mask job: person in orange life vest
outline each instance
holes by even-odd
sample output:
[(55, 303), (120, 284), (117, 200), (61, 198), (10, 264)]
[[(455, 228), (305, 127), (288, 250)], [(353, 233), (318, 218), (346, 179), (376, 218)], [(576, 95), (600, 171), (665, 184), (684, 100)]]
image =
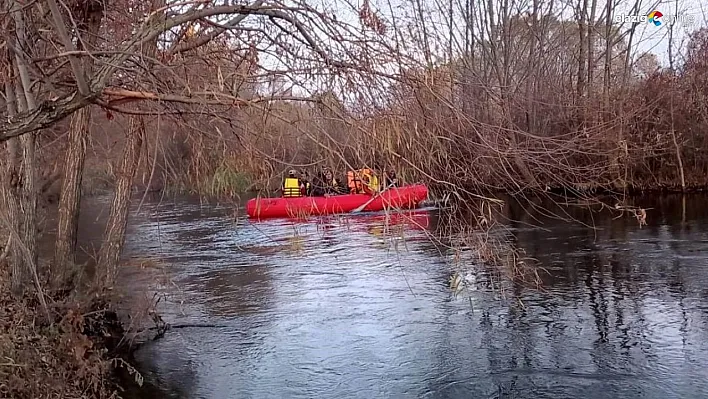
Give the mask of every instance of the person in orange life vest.
[(348, 171), (347, 176), (348, 186), (351, 194), (368, 194), (372, 195), (380, 190), (378, 178), (372, 170), (368, 168), (364, 168), (356, 171)]
[(361, 176), (360, 172), (358, 171), (347, 171), (347, 185), (350, 194), (363, 194), (365, 193)]
[(304, 195), (303, 190), (305, 189), (305, 185), (302, 182), (297, 176), (297, 172), (291, 169), (288, 173), (288, 175), (285, 179), (282, 188), (283, 197), (289, 198), (292, 197), (300, 197)]

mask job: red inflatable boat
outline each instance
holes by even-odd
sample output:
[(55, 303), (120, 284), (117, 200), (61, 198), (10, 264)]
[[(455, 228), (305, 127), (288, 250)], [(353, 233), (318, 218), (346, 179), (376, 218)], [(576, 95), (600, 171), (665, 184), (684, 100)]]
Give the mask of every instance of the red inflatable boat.
[[(365, 204), (372, 199), (372, 195), (362, 194), (351, 194), (326, 197), (269, 198), (255, 198), (247, 201), (247, 212), (249, 217), (258, 219), (292, 217), (304, 217), (314, 215), (324, 215), (350, 212)], [(416, 207), (427, 198), (428, 191), (426, 185), (412, 185), (385, 190), (377, 197), (375, 197), (362, 211), (380, 211), (388, 208), (411, 209)]]

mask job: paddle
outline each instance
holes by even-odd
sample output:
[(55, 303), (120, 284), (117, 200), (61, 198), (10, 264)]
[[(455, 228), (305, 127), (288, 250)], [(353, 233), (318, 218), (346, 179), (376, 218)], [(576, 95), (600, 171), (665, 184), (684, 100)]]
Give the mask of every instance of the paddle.
[(377, 193), (369, 200), (365, 203), (359, 207), (353, 210), (351, 213), (359, 213), (383, 193), (395, 185), (392, 183), (381, 191)]

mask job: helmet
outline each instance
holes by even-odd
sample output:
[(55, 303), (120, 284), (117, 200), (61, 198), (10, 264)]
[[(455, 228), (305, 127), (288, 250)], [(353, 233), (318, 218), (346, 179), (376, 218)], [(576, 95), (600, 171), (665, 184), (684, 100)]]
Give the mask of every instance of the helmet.
[(295, 171), (297, 170), (291, 169), (288, 171), (288, 175), (291, 176), (295, 176), (297, 172)]

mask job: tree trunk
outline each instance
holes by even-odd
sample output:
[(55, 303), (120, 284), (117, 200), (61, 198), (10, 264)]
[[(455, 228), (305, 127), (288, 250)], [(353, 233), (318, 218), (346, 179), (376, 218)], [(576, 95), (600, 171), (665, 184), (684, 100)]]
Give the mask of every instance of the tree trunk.
[(679, 145), (675, 129), (674, 106), (674, 92), (672, 89), (671, 94), (670, 116), (671, 118), (671, 132), (672, 140), (674, 145), (677, 161), (677, 166), (678, 172), (680, 179), (682, 191), (684, 193), (686, 192), (686, 188), (685, 175), (682, 156), (681, 155), (681, 148)]
[(587, 4), (587, 0), (582, 0), (578, 23), (579, 31), (579, 52), (578, 67), (577, 90), (578, 101), (584, 97), (587, 74), (586, 70), (587, 58), (587, 47), (586, 32), (587, 26), (586, 22)]
[[(12, 273), (11, 280), (11, 292), (18, 297), (23, 294), (27, 280), (26, 276), (30, 273), (34, 280), (37, 297), (45, 312), (47, 322), (51, 319), (48, 308), (40, 282), (37, 269), (36, 231), (36, 211), (37, 199), (35, 187), (35, 169), (34, 165), (35, 133), (29, 133), (19, 139), (22, 155), (21, 170), (18, 170), (17, 155), (18, 150), (17, 139), (11, 139), (6, 148), (8, 152), (8, 168), (4, 178), (0, 175), (0, 182), (4, 183), (4, 187), (0, 187), (6, 211), (8, 226), (11, 230), (8, 245), (11, 252)], [(34, 109), (36, 105), (34, 98), (30, 90), (29, 77), (24, 60), (17, 56), (17, 69), (22, 83), (17, 82), (15, 91), (12, 90), (12, 78), (8, 79), (5, 85), (7, 100), (8, 117), (20, 112)], [(25, 43), (21, 15), (17, 24), (19, 43)], [(14, 69), (10, 62), (10, 70)]]
[[(103, 283), (106, 288), (111, 287), (115, 280), (118, 265), (124, 244), (133, 182), (140, 159), (140, 152), (143, 141), (145, 128), (143, 119), (139, 116), (131, 116), (129, 124), (128, 133), (122, 163), (116, 185), (116, 189), (102, 245), (99, 254), (99, 260), (97, 278), (99, 283)], [(157, 38), (146, 46), (144, 52), (148, 59), (154, 58), (157, 51)], [(164, 9), (165, 0), (152, 0), (150, 7), (150, 12)], [(149, 66), (144, 67), (149, 71)]]
[(112, 287), (117, 271), (117, 267), (124, 243), (130, 204), (130, 199), (132, 191), (132, 185), (139, 161), (143, 138), (144, 128), (142, 118), (138, 116), (131, 116), (128, 133), (119, 174), (116, 185), (116, 189), (103, 241), (99, 255), (98, 273), (99, 283), (103, 283), (107, 287)]
[(590, 91), (593, 86), (595, 67), (594, 51), (595, 47), (595, 38), (596, 18), (597, 0), (591, 0), (591, 9), (588, 21), (587, 38), (587, 85)]
[[(633, 40), (636, 28), (639, 24), (638, 22), (634, 22), (629, 29), (629, 33), (626, 50), (624, 64), (624, 70), (622, 78), (622, 82), (621, 87), (625, 87), (629, 75), (631, 63), (631, 49), (633, 44)], [(631, 15), (635, 15), (639, 12), (640, 8), (641, 0), (636, 0), (630, 12)]]
[(415, 17), (420, 19), (420, 23), (422, 38), (424, 54), (426, 63), (426, 67), (429, 69), (432, 68), (431, 52), (429, 38), (427, 29), (427, 25), (425, 19), (425, 12), (422, 0), (415, 0), (415, 5), (417, 13)]
[[(19, 207), (19, 160), (18, 156), (19, 146), (19, 139), (13, 138), (7, 141), (5, 147), (6, 155), (3, 164), (1, 197), (2, 201), (3, 221), (7, 224), (7, 228), (16, 232), (21, 235), (22, 227), (20, 222)], [(21, 295), (23, 291), (27, 273), (18, 245), (20, 244), (14, 239), (11, 233), (5, 253), (11, 266), (11, 290), (14, 295)], [(6, 106), (9, 118), (15, 116), (17, 108), (17, 101), (14, 88), (12, 83), (5, 83)]]
[[(63, 286), (67, 281), (67, 269), (74, 264), (76, 250), (78, 226), (80, 211), (82, 177), (86, 154), (86, 145), (89, 133), (91, 118), (91, 107), (84, 107), (72, 115), (68, 140), (68, 146), (65, 156), (65, 166), (60, 195), (59, 208), (59, 216), (54, 257), (54, 265), (55, 271), (54, 280), (55, 286)], [(83, 43), (86, 43), (86, 50), (90, 51), (95, 47), (103, 15), (102, 3), (92, 0), (87, 7), (88, 12), (78, 33), (83, 37)], [(89, 79), (93, 63), (93, 57), (85, 57), (83, 67), (86, 71)]]
[[(30, 133), (20, 137), (19, 139), (22, 158), (19, 181), (19, 211), (22, 218), (20, 236), (27, 251), (23, 256), (25, 269), (24, 276), (29, 271), (35, 272), (38, 257), (36, 248), (37, 238), (36, 212), (37, 200), (35, 164), (35, 133)], [(18, 83), (17, 88), (18, 112), (24, 112), (35, 108), (34, 99), (28, 88), (31, 84), (26, 84), (22, 84)]]
[(20, 210), (24, 219), (23, 238), (24, 244), (28, 250), (28, 264), (30, 271), (35, 272), (38, 259), (37, 246), (37, 236), (38, 234), (36, 220), (37, 200), (36, 179), (35, 156), (36, 139), (35, 134), (27, 134), (20, 137), (23, 161), (22, 166), (22, 177)]
[(59, 216), (54, 257), (54, 281), (57, 286), (61, 286), (65, 281), (68, 268), (73, 265), (76, 246), (81, 196), (81, 187), (83, 167), (85, 160), (86, 144), (90, 122), (90, 107), (84, 107), (71, 116), (68, 148), (66, 152), (64, 174), (61, 190), (58, 212)]
[(463, 66), (464, 64), (464, 75), (462, 79), (462, 106), (463, 114), (468, 117), (473, 117), (472, 111), (473, 109), (472, 105), (473, 93), (472, 86), (474, 73), (476, 66), (475, 53), (474, 55), (476, 38), (473, 30), (474, 18), (474, 6), (472, 0), (465, 0), (465, 52)]
[[(673, 48), (674, 30), (675, 20), (671, 20), (669, 23), (668, 42), (668, 48), (669, 68), (672, 73), (676, 72), (675, 71), (674, 66), (674, 53)], [(678, 6), (678, 0), (675, 1), (674, 19), (678, 14), (679, 9)]]
[(612, 49), (613, 47), (611, 38), (612, 22), (612, 0), (607, 0), (606, 8), (605, 39), (604, 77), (603, 88), (603, 94), (605, 105), (605, 114), (609, 116), (610, 109), (609, 92), (611, 77), (611, 69)]
[(531, 133), (535, 133), (535, 94), (535, 84), (538, 80), (537, 56), (539, 44), (538, 39), (541, 35), (538, 29), (538, 16), (539, 0), (533, 0), (533, 6), (530, 27), (529, 45), (527, 57), (528, 61), (529, 74), (526, 79), (526, 95), (527, 105), (526, 113), (527, 131)]
[[(29, 133), (20, 137), (19, 141), (22, 160), (17, 179), (19, 188), (16, 190), (18, 209), (17, 237), (24, 242), (14, 242), (13, 251), (16, 258), (22, 260), (13, 266), (14, 272), (12, 279), (12, 290), (16, 293), (23, 291), (28, 271), (34, 275), (36, 284), (38, 284), (36, 265), (37, 259), (36, 237), (37, 235), (36, 216), (37, 197), (35, 187), (36, 180), (35, 173), (35, 133)], [(17, 113), (34, 110), (36, 105), (32, 89), (32, 84), (29, 74), (25, 53), (15, 53), (16, 75), (16, 89), (14, 95)], [(21, 10), (17, 8), (11, 12), (15, 24), (16, 40), (17, 47), (29, 50), (32, 47), (28, 44), (24, 17)], [(45, 300), (41, 296), (40, 301)]]

